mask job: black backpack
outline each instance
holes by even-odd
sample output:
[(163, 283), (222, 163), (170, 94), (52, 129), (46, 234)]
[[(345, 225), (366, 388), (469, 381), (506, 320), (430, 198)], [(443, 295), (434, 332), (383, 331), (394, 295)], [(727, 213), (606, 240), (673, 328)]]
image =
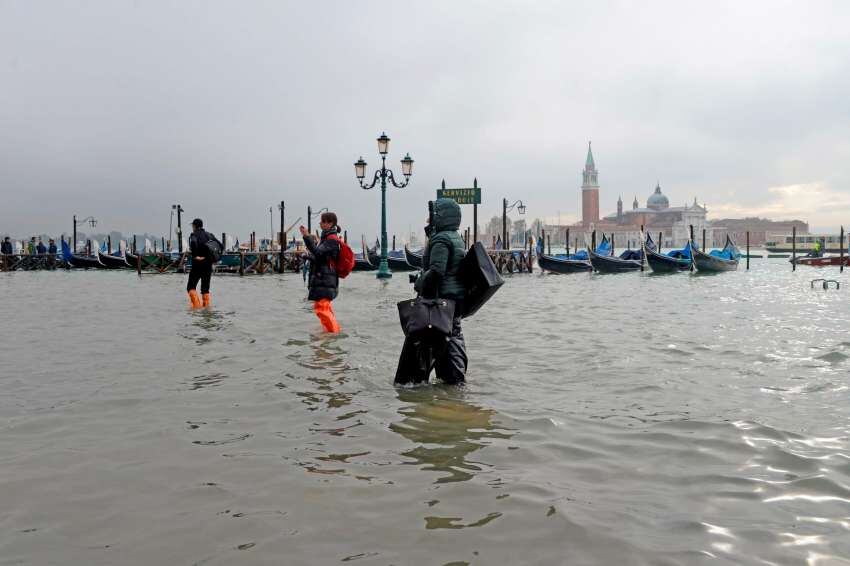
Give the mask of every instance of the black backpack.
[(207, 233), (208, 238), (205, 244), (208, 250), (213, 263), (218, 262), (221, 258), (223, 251), (223, 245), (218, 241), (214, 235)]

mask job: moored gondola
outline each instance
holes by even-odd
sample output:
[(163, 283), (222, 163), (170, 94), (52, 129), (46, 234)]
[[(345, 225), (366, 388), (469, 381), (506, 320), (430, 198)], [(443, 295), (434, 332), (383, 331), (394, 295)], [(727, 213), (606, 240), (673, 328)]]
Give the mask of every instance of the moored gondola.
[(103, 253), (98, 250), (98, 259), (102, 265), (109, 269), (128, 269), (129, 267), (123, 255), (117, 256)]
[(62, 244), (62, 254), (64, 259), (71, 267), (88, 269), (90, 268), (99, 269), (103, 269), (105, 266), (101, 264), (96, 257), (84, 256), (77, 255), (72, 252), (67, 242), (63, 241)]
[(418, 268), (408, 263), (406, 256), (406, 252), (401, 250), (393, 250), (388, 253), (387, 259), (389, 268), (393, 271), (398, 271), (400, 272), (417, 270)]
[(721, 250), (716, 250), (706, 253), (698, 249), (692, 240), (690, 244), (693, 252), (693, 261), (698, 272), (710, 272), (733, 271), (737, 269), (741, 254), (728, 234), (725, 245)]
[[(641, 269), (643, 264), (643, 254), (642, 250), (634, 250), (628, 249), (618, 256), (614, 256), (606, 253), (604, 248), (600, 254), (601, 245), (596, 251), (588, 250), (590, 261), (595, 271), (601, 273), (617, 273), (629, 271), (637, 271)], [(650, 246), (654, 249), (655, 245), (648, 235), (646, 245)], [(608, 246), (606, 251), (612, 251), (612, 247)], [(606, 243), (605, 238), (602, 243)]]
[(415, 252), (409, 249), (407, 245), (405, 245), (404, 250), (407, 263), (416, 268), (421, 269), (422, 265), (423, 251), (421, 250)]
[(552, 256), (544, 254), (540, 254), (537, 259), (537, 263), (541, 270), (553, 273), (566, 274), (592, 271), (593, 267), (587, 258), (586, 253), (584, 259), (576, 259), (577, 253), (571, 256), (563, 257)]
[(690, 270), (692, 261), (691, 245), (689, 241), (684, 248), (677, 250), (673, 250), (664, 254), (654, 249), (645, 248), (647, 262), (654, 273), (672, 273)]

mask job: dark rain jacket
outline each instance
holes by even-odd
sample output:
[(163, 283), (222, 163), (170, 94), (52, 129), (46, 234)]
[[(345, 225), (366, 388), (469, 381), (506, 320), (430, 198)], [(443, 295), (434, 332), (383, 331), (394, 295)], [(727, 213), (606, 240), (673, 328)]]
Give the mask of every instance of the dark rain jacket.
[(431, 298), (436, 296), (461, 301), (465, 295), (465, 287), (459, 275), (459, 269), (466, 252), (463, 241), (458, 231), (461, 221), (461, 207), (452, 199), (439, 198), (429, 205), (429, 239), (427, 248), (423, 255), (423, 273), (417, 286), (423, 296)]
[[(216, 238), (204, 230), (198, 230), (191, 233), (189, 240), (189, 247), (192, 259), (192, 269), (198, 271), (212, 269), (213, 263), (211, 258), (212, 254), (206, 243)], [(201, 257), (206, 258), (202, 261), (196, 261), (194, 257)]]
[(36, 245), (36, 252), (39, 254), (45, 254), (47, 253), (47, 249), (42, 242)]
[(13, 253), (13, 247), (11, 242), (9, 242), (3, 241), (0, 245), (0, 253), (10, 255)]
[(48, 248), (48, 253), (51, 254), (57, 254), (57, 246), (54, 244), (50, 244)]
[(336, 226), (328, 230), (322, 230), (321, 241), (317, 244), (309, 234), (304, 237), (304, 241), (309, 253), (307, 258), (311, 261), (310, 270), (308, 300), (335, 299), (338, 291), (339, 279), (331, 259), (334, 264), (339, 255), (340, 247), (338, 240), (327, 238), (332, 234), (339, 234)]

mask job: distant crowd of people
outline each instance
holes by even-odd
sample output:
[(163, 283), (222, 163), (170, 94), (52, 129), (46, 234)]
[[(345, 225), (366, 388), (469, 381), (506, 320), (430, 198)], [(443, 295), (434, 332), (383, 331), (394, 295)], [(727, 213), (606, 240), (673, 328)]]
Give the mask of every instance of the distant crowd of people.
[[(27, 255), (47, 255), (52, 254), (54, 255), (58, 253), (57, 247), (54, 239), (50, 238), (46, 246), (41, 237), (33, 237), (28, 242), (22, 240), (20, 254)], [(4, 255), (11, 255), (16, 254), (15, 245), (7, 235), (0, 244), (0, 252)]]

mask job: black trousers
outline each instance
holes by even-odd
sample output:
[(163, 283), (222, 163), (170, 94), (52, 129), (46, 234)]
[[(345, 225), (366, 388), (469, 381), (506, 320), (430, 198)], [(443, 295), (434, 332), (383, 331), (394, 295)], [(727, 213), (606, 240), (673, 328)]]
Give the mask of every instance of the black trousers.
[(436, 377), (447, 384), (456, 384), (464, 382), (468, 364), (468, 359), (461, 327), (461, 317), (457, 316), (453, 320), (451, 335), (406, 337), (403, 345), (395, 378), (395, 384), (419, 383), (428, 381), (431, 370), (435, 371)]
[(193, 265), (190, 271), (187, 286), (187, 291), (195, 290), (200, 279), (201, 285), (201, 293), (205, 294), (210, 292), (210, 285), (212, 273), (211, 267), (197, 267)]

